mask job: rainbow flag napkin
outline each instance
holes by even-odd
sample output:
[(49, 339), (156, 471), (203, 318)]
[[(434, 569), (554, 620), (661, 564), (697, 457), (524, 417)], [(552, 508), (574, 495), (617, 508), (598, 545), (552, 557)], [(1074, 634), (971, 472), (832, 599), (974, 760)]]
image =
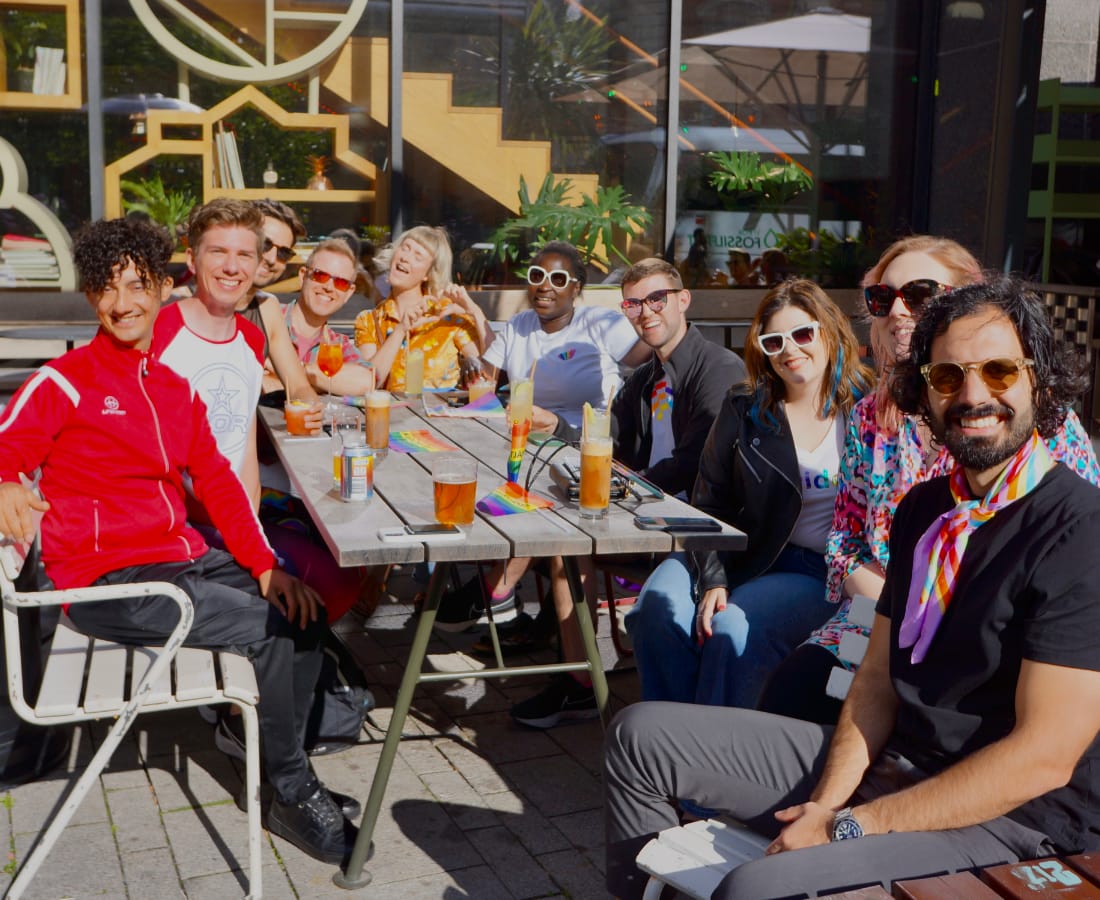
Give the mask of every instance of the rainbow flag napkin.
[(532, 511), (545, 508), (552, 508), (555, 504), (550, 500), (537, 495), (526, 490), (517, 484), (509, 482), (497, 488), (476, 503), (477, 510), (492, 516), (499, 516)]
[(462, 407), (451, 407), (444, 398), (430, 395), (425, 392), (423, 399), (425, 412), (428, 416), (457, 417), (500, 418), (505, 417), (505, 409), (494, 393), (489, 393)]
[(414, 431), (391, 431), (389, 437), (389, 448), (397, 452), (406, 453), (421, 451), (433, 452), (448, 451), (458, 451), (457, 447), (434, 435), (426, 430), (416, 430)]

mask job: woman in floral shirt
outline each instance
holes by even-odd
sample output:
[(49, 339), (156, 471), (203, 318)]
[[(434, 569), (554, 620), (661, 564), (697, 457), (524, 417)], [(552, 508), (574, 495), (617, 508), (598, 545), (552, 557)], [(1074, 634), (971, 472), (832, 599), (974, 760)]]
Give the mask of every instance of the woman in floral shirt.
[[(832, 529), (827, 546), (827, 598), (838, 605), (837, 612), (783, 663), (768, 683), (758, 706), (768, 711), (828, 724), (835, 723), (842, 702), (824, 694), (831, 670), (852, 665), (838, 660), (837, 648), (844, 633), (868, 634), (866, 630), (848, 619), (852, 597), (859, 594), (877, 599), (882, 589), (889, 553), (889, 534), (894, 512), (910, 487), (950, 471), (954, 462), (947, 450), (935, 444), (929, 431), (916, 417), (901, 416), (889, 394), (889, 376), (896, 359), (908, 352), (909, 338), (922, 302), (936, 292), (980, 280), (980, 266), (971, 254), (952, 240), (927, 236), (912, 236), (893, 243), (863, 280), (871, 321), (871, 344), (881, 376), (878, 390), (858, 403), (848, 421)], [(1046, 442), (1054, 457), (1086, 480), (1100, 485), (1100, 471), (1090, 443), (1075, 412), (1070, 411), (1062, 428)]]
[(441, 227), (417, 226), (400, 235), (391, 250), (389, 272), (390, 295), (373, 310), (364, 310), (355, 320), (355, 343), (364, 360), (369, 361), (375, 370), (378, 386), (393, 391), (403, 391), (405, 386), (405, 368), (409, 350), (421, 350), (424, 360), (424, 385), (428, 388), (454, 388), (459, 381), (461, 356), (476, 359), (491, 342), (492, 334), (484, 314), (461, 286), (451, 283), (452, 252), (446, 233)]

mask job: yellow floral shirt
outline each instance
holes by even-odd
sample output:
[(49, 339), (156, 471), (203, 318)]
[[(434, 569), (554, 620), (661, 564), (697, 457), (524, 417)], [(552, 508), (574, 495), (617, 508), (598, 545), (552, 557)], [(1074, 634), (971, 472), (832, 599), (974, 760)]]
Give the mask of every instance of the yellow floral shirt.
[[(424, 383), (426, 388), (452, 388), (458, 385), (460, 374), (459, 360), (461, 348), (471, 343), (477, 346), (478, 334), (475, 322), (468, 316), (451, 313), (438, 321), (416, 329), (410, 335), (406, 349), (399, 351), (393, 362), (385, 387), (393, 392), (404, 390), (407, 349), (421, 349), (424, 356)], [(361, 312), (355, 320), (355, 343), (357, 347), (370, 344), (379, 347), (392, 332), (399, 322), (396, 301), (390, 296), (374, 309)], [(429, 297), (428, 315), (434, 315), (445, 303)]]

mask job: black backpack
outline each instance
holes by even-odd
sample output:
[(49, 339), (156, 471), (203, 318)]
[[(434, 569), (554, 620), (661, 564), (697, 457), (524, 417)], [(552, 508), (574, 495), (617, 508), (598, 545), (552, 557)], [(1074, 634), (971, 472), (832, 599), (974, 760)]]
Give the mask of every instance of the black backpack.
[(306, 725), (304, 746), (309, 755), (318, 756), (341, 752), (359, 743), (367, 714), (375, 707), (375, 700), (357, 663), (339, 638), (329, 631), (325, 640), (320, 674), (315, 691), (315, 697)]

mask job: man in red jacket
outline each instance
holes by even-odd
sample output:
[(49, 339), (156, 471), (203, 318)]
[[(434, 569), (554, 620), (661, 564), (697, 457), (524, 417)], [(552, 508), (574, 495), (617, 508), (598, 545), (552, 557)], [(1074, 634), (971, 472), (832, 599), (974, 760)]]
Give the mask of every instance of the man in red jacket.
[[(311, 769), (300, 739), (320, 667), (320, 644), (325, 624), (322, 604), (314, 591), (281, 570), (262, 532), (248, 496), (211, 434), (204, 404), (188, 383), (148, 353), (157, 314), (172, 285), (165, 271), (172, 248), (167, 235), (152, 225), (122, 219), (92, 223), (76, 238), (74, 256), (83, 287), (98, 316), (101, 328), (92, 342), (44, 366), (21, 387), (0, 417), (0, 532), (23, 541), (33, 536), (35, 514), (41, 514), (42, 557), (46, 572), (58, 588), (151, 581), (174, 582), (191, 596), (196, 614), (187, 644), (239, 653), (252, 659), (260, 690), (259, 716), (263, 762), (274, 796), (267, 818), (268, 828), (320, 860), (341, 864), (353, 845), (357, 831)], [(124, 599), (72, 606), (69, 616), (82, 631), (111, 641), (145, 643), (166, 639), (179, 618), (174, 603), (164, 597)], [(229, 552), (211, 549), (186, 521), (184, 476), (223, 536)], [(40, 498), (20, 484), (20, 474), (31, 475), (40, 468)]]

